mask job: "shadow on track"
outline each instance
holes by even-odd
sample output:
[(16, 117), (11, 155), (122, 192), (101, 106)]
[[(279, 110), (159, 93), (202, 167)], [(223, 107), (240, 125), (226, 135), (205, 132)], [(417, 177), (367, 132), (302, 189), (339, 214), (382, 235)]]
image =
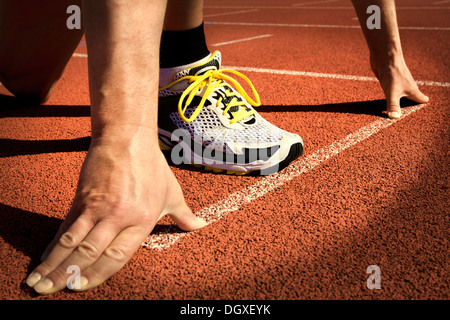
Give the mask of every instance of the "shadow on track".
[[(382, 113), (386, 110), (386, 100), (380, 99), (381, 100), (376, 100), (352, 102), (348, 102), (332, 104), (312, 105), (263, 105), (255, 109), (259, 112), (309, 112), (341, 113), (356, 114), (363, 114), (379, 116), (387, 116)], [(401, 107), (405, 107), (417, 105), (418, 103), (403, 97), (400, 102)]]

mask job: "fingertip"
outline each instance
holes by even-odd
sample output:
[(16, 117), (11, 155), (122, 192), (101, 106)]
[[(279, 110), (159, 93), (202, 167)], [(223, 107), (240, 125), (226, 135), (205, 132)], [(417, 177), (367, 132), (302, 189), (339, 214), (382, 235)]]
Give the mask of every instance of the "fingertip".
[(177, 225), (184, 231), (194, 231), (200, 229), (204, 227), (208, 224), (205, 220), (199, 217), (194, 217), (196, 218), (191, 219), (188, 221), (178, 222)]
[(426, 95), (422, 93), (421, 92), (420, 96), (414, 98), (416, 99), (411, 99), (419, 103), (428, 103), (429, 101), (429, 97)]
[(195, 229), (200, 229), (208, 225), (208, 222), (202, 218), (201, 217), (197, 217), (197, 228)]
[(93, 282), (88, 280), (89, 279), (85, 276), (80, 276), (78, 286), (75, 286), (72, 288), (71, 289), (78, 292), (86, 291), (97, 286), (101, 284), (101, 283), (96, 284), (98, 285), (93, 284)]
[(398, 104), (394, 103), (390, 103), (392, 104), (388, 104), (388, 106), (386, 112), (385, 112), (390, 119), (397, 119), (401, 117), (402, 112), (401, 108)]
[(396, 111), (391, 111), (393, 112), (387, 112), (388, 117), (391, 119), (399, 119), (401, 117), (401, 113)]
[(427, 95), (423, 94), (421, 91), (417, 91), (405, 97), (407, 98), (414, 101), (418, 103), (428, 103), (430, 99)]
[(32, 272), (27, 278), (25, 282), (30, 287), (32, 287), (41, 280), (42, 276), (40, 274), (36, 272)]
[(37, 284), (34, 287), (34, 289), (37, 293), (42, 294), (49, 294), (55, 292), (54, 288), (55, 288), (53, 281), (47, 278), (42, 278), (44, 279), (39, 280)]
[(204, 227), (208, 224), (203, 218), (197, 216), (189, 209), (188, 209), (182, 214), (179, 213), (175, 214), (168, 214), (181, 230), (186, 231), (194, 231), (200, 229)]

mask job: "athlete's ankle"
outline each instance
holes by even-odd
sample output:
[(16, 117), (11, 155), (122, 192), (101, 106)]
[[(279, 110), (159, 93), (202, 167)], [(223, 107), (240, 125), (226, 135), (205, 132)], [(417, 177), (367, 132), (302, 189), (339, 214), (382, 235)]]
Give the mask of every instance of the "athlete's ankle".
[(164, 30), (162, 34), (160, 53), (160, 68), (171, 68), (196, 62), (204, 58), (210, 54), (206, 42), (203, 23), (199, 26), (193, 29), (178, 31), (172, 31)]

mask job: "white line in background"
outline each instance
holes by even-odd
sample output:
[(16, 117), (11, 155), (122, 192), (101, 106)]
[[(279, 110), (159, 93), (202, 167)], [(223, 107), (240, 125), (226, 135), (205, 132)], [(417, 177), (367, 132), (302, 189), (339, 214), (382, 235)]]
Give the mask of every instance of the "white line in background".
[[(205, 24), (210, 25), (228, 25), (251, 26), (276, 27), (291, 27), (314, 28), (327, 28), (348, 29), (360, 29), (360, 25), (327, 25), (305, 24), (289, 24), (267, 23), (261, 23), (239, 22), (205, 22)], [(399, 29), (410, 30), (416, 30), (437, 31), (450, 31), (450, 27), (399, 27)]]
[(88, 56), (87, 54), (75, 53), (73, 53), (73, 57), (87, 58)]
[(325, 3), (337, 2), (339, 0), (321, 0), (319, 1), (314, 1), (302, 3), (294, 4), (291, 6), (297, 7), (301, 6), (314, 4)]
[[(283, 75), (304, 76), (309, 77), (326, 78), (347, 80), (360, 81), (378, 81), (376, 77), (372, 77), (351, 75), (333, 74), (312, 72), (298, 71), (282, 70), (262, 68), (245, 67), (233, 66), (223, 66), (226, 68), (233, 69), (239, 71), (253, 72), (274, 74)], [(450, 87), (450, 83), (446, 82), (424, 81), (415, 81), (419, 85), (431, 86), (444, 87)]]
[(358, 25), (323, 25), (301, 24), (297, 24), (275, 23), (262, 23), (240, 22), (213, 22), (207, 21), (209, 22), (205, 22), (205, 24), (210, 25), (228, 25), (251, 26), (260, 26), (267, 27), (265, 26), (274, 27), (297, 27), (318, 28), (354, 28), (356, 29), (361, 27)]
[(246, 13), (251, 12), (255, 12), (260, 10), (258, 9), (252, 9), (250, 10), (243, 10), (239, 11), (229, 12), (214, 14), (204, 15), (203, 17), (205, 18), (214, 17), (230, 15)]
[(450, 27), (414, 27), (402, 26), (398, 28), (401, 30), (418, 30), (435, 31), (449, 31), (450, 29)]
[(262, 68), (247, 67), (233, 66), (224, 66), (224, 68), (237, 70), (238, 71), (254, 72), (261, 73), (265, 73), (281, 75), (303, 76), (310, 77), (327, 78), (348, 80), (363, 81), (377, 81), (378, 78), (372, 77), (349, 75), (332, 74), (312, 72), (300, 71), (282, 70)]
[(438, 5), (448, 3), (450, 3), (450, 0), (442, 0), (444, 1), (439, 1), (431, 3), (434, 5)]
[(219, 46), (231, 44), (240, 42), (249, 41), (257, 39), (269, 37), (274, 36), (271, 34), (265, 34), (267, 35), (263, 35), (252, 37), (240, 39), (235, 40), (231, 41), (218, 43), (214, 44), (211, 45), (213, 46)]
[[(350, 6), (342, 7), (309, 7), (295, 6), (297, 7), (291, 6), (204, 6), (204, 8), (225, 9), (251, 9), (249, 8), (258, 9), (267, 9), (271, 10), (274, 9), (286, 9), (290, 10), (295, 9), (304, 9), (311, 10), (309, 9), (332, 10), (354, 10), (354, 7)], [(396, 10), (446, 10), (450, 9), (450, 7), (422, 7), (418, 6), (416, 7), (396, 7)]]
[[(240, 191), (231, 194), (222, 200), (195, 213), (205, 219), (209, 224), (218, 221), (230, 213), (236, 211), (246, 204), (282, 186), (297, 177), (315, 168), (336, 155), (349, 148), (354, 146), (382, 130), (403, 119), (414, 112), (423, 108), (426, 104), (422, 104), (402, 109), (402, 116), (398, 119), (394, 120), (386, 118), (382, 118), (373, 122), (368, 125), (363, 127), (343, 138), (307, 156), (294, 161), (291, 165), (277, 174), (266, 176), (249, 186)], [(162, 233), (150, 235), (141, 245), (152, 249), (163, 250), (178, 242), (183, 237), (195, 233), (195, 231), (190, 233), (169, 231), (166, 233)]]
[[(332, 74), (312, 72), (298, 71), (282, 70), (262, 68), (245, 67), (233, 66), (224, 66), (224, 68), (235, 69), (233, 70), (250, 72), (265, 73), (283, 75), (304, 76), (309, 77), (326, 78), (347, 80), (360, 81), (378, 81), (377, 78), (373, 77), (350, 75)], [(415, 81), (419, 85), (429, 86), (446, 87), (450, 87), (450, 82), (421, 81)], [(87, 58), (87, 54), (74, 53), (73, 57)]]

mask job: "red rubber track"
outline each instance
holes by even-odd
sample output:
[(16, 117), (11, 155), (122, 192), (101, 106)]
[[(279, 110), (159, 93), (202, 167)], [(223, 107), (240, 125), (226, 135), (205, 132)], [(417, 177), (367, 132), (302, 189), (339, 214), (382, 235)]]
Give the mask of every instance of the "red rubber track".
[[(406, 60), (415, 80), (434, 82), (419, 88), (432, 99), (428, 105), (278, 187), (230, 212), (221, 219), (161, 250), (142, 247), (122, 270), (101, 286), (87, 292), (75, 293), (68, 290), (49, 296), (37, 296), (24, 285), (24, 279), (39, 262), (39, 258), (65, 216), (75, 191), (79, 170), (88, 148), (90, 131), (87, 57), (73, 56), (51, 99), (44, 106), (22, 106), (0, 85), (0, 216), (0, 299), (344, 299), (449, 299), (449, 176), (450, 136), (449, 132), (450, 33), (450, 4), (436, 5), (417, 0), (397, 0), (400, 27), (413, 27), (400, 30)], [(204, 10), (207, 39), (210, 50), (221, 50), (224, 65), (229, 66), (373, 77), (368, 64), (368, 52), (361, 30), (357, 28), (318, 27), (317, 25), (358, 26), (350, 1), (339, 0), (299, 6), (300, 0), (270, 1), (206, 0)], [(289, 131), (299, 133), (306, 143), (303, 158), (384, 117), (384, 97), (377, 82), (250, 71), (241, 71), (251, 79), (260, 94), (263, 104), (258, 110), (267, 120)], [(264, 178), (218, 175), (202, 172), (192, 168), (171, 166), (182, 186), (188, 204), (197, 212)], [(381, 271), (381, 290), (369, 290), (366, 285), (368, 265), (378, 265)], [(164, 232), (173, 222), (163, 218), (153, 233)], [(212, 22), (286, 24), (292, 26), (217, 24)], [(213, 45), (262, 35), (272, 36), (218, 46)], [(83, 40), (75, 52), (87, 53)]]

